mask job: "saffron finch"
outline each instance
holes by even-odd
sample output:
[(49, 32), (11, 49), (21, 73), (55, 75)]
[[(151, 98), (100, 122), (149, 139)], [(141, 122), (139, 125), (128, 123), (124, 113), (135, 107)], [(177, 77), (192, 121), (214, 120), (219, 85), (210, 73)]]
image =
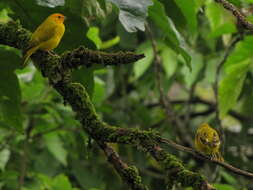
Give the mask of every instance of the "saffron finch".
[(213, 160), (215, 160), (223, 162), (224, 160), (219, 150), (221, 142), (218, 134), (216, 130), (211, 127), (206, 123), (203, 123), (205, 124), (201, 124), (198, 128), (195, 137), (195, 146), (196, 150), (208, 156)]
[(46, 51), (49, 51), (57, 47), (65, 31), (64, 20), (65, 20), (65, 16), (59, 13), (54, 13), (46, 18), (44, 22), (40, 25), (37, 28), (32, 35), (30, 42), (29, 40), (29, 45), (27, 49), (24, 53), (23, 60), (23, 66), (25, 66), (30, 56), (38, 50), (38, 49)]

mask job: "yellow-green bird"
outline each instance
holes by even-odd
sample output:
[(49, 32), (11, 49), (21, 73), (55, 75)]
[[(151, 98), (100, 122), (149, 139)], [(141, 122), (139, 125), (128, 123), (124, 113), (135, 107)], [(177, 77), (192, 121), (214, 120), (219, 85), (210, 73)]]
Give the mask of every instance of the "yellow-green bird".
[(30, 42), (29, 40), (29, 45), (27, 49), (24, 53), (23, 60), (23, 66), (25, 66), (30, 56), (34, 53), (39, 49), (41, 50), (48, 51), (52, 50), (57, 47), (62, 38), (64, 34), (65, 30), (64, 22), (66, 17), (62, 14), (58, 13), (54, 13), (45, 19), (45, 21), (40, 25), (38, 27), (34, 32), (32, 35)]
[(208, 156), (213, 160), (217, 160), (223, 162), (224, 160), (219, 150), (221, 142), (218, 134), (216, 130), (211, 127), (206, 123), (202, 123), (198, 128), (195, 137), (195, 146), (196, 150)]

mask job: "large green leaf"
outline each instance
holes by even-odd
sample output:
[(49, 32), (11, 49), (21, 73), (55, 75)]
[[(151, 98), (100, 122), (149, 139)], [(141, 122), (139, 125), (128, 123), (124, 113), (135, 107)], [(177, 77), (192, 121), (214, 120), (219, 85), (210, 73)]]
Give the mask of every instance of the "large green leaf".
[(196, 13), (197, 13), (196, 9), (195, 0), (175, 0), (175, 1), (177, 5), (181, 10), (185, 17), (185, 18), (187, 21), (188, 28), (189, 28), (191, 32), (195, 32), (197, 28), (197, 22)]
[(220, 115), (222, 118), (226, 114), (228, 110), (232, 108), (241, 92), (244, 80), (250, 64), (252, 64), (253, 50), (253, 37), (251, 36), (246, 36), (243, 41), (239, 42), (236, 46), (234, 50), (230, 55), (224, 65), (226, 75), (225, 76), (222, 80), (219, 89), (219, 103)]
[(48, 149), (54, 156), (59, 162), (66, 166), (67, 164), (67, 152), (64, 147), (63, 144), (62, 140), (60, 138), (57, 133), (50, 133), (48, 134), (43, 136), (44, 139), (46, 144), (47, 144)]
[(239, 182), (237, 180), (237, 178), (236, 178), (229, 173), (225, 171), (221, 171), (220, 173), (222, 177), (226, 180), (226, 182), (232, 185), (238, 185)]
[(163, 49), (162, 47), (161, 53), (162, 65), (165, 71), (167, 78), (170, 78), (175, 72), (178, 65), (178, 57), (176, 53), (166, 46)]
[(211, 28), (212, 32), (208, 35), (210, 35), (210, 37), (217, 37), (224, 34), (227, 34), (236, 32), (235, 20), (231, 13), (230, 13), (224, 9), (218, 4), (216, 2), (210, 1), (209, 1), (206, 6), (206, 15), (209, 21)]
[(191, 58), (190, 56), (185, 49), (184, 45), (184, 41), (182, 37), (176, 29), (172, 21), (167, 17), (163, 4), (162, 4), (157, 0), (153, 0), (154, 4), (149, 9), (149, 15), (152, 20), (160, 29), (164, 33), (165, 37), (165, 43), (184, 58), (185, 62), (191, 71)]
[(2, 47), (1, 49), (0, 47), (0, 121), (6, 124), (6, 126), (12, 127), (21, 131), (22, 126), (21, 107), (20, 109), (21, 97), (21, 93), (18, 80), (16, 74), (15, 76), (14, 69), (18, 68), (21, 61), (21, 59), (17, 56), (15, 52)]
[(151, 64), (154, 56), (153, 54), (153, 50), (150, 43), (144, 43), (137, 49), (137, 53), (144, 53), (146, 57), (140, 60), (135, 63), (133, 68), (134, 72), (134, 78), (135, 80), (142, 76), (149, 67)]
[(100, 49), (102, 44), (102, 41), (99, 35), (99, 28), (97, 27), (90, 27), (86, 35), (96, 46), (97, 49)]
[(6, 165), (10, 157), (10, 150), (8, 149), (4, 149), (0, 151), (0, 170), (3, 171), (4, 171)]
[(119, 19), (122, 24), (128, 32), (136, 32), (137, 30), (138, 29), (144, 31), (145, 27), (144, 28), (144, 23), (147, 16), (148, 6), (152, 5), (152, 1), (150, 0), (137, 0), (139, 1), (133, 0), (108, 0), (106, 1), (111, 2), (115, 4), (120, 10), (119, 15)]
[(229, 72), (229, 68), (233, 65), (238, 64), (243, 61), (245, 60), (253, 57), (253, 37), (251, 36), (246, 36), (243, 41), (239, 42), (236, 46), (234, 50), (229, 56), (224, 66), (226, 72)]
[(63, 174), (59, 175), (55, 177), (54, 178), (52, 181), (52, 190), (72, 190), (72, 187), (70, 182), (68, 178), (68, 177)]
[(97, 49), (106, 49), (111, 47), (117, 44), (118, 42), (119, 44), (120, 38), (118, 36), (114, 37), (114, 38), (104, 42), (103, 43), (99, 35), (100, 33), (100, 31), (98, 27), (90, 27), (86, 35), (88, 39), (89, 39), (95, 44)]
[(236, 189), (232, 186), (227, 184), (214, 184), (214, 187), (220, 190), (234, 190)]
[(223, 78), (219, 87), (219, 92), (218, 97), (219, 103), (220, 117), (223, 118), (226, 114), (235, 104), (239, 95), (240, 95), (243, 85), (243, 83), (250, 65), (251, 61), (250, 59), (249, 59), (232, 66), (230, 66), (229, 73)]
[[(24, 80), (24, 81), (21, 80), (20, 84), (22, 91), (22, 99), (23, 101), (32, 102), (40, 101), (39, 97), (40, 98), (44, 90), (45, 92), (46, 88), (49, 88), (46, 84), (44, 79), (39, 72), (40, 71), (36, 71), (32, 70), (32, 71), (18, 75), (20, 78)], [(30, 80), (29, 81), (25, 81), (26, 78), (30, 78)]]
[(94, 94), (92, 98), (92, 100), (96, 105), (100, 105), (103, 101), (105, 99), (106, 95), (105, 92), (106, 94), (105, 88), (105, 84), (102, 80), (97, 77), (95, 77), (94, 83), (95, 81), (94, 90)]

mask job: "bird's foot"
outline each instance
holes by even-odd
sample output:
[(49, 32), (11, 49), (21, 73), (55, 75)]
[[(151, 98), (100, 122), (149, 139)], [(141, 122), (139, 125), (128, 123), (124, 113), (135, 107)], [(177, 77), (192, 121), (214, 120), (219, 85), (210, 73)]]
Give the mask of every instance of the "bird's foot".
[(46, 52), (52, 56), (59, 56), (57, 54), (52, 51), (49, 50)]

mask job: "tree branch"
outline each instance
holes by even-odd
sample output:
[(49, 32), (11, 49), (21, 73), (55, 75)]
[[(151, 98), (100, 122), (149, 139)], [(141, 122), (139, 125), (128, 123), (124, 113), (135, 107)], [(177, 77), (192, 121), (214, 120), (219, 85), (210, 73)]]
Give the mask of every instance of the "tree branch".
[(132, 52), (125, 52), (109, 53), (98, 51), (96, 51), (90, 50), (82, 46), (78, 48), (71, 51), (68, 51), (61, 55), (61, 62), (64, 68), (76, 68), (80, 66), (84, 66), (88, 67), (95, 64), (112, 65), (117, 65), (131, 63), (136, 61), (145, 57), (144, 54), (136, 54)]
[(220, 4), (226, 9), (232, 13), (237, 19), (238, 23), (246, 29), (249, 29), (247, 30), (253, 31), (253, 24), (247, 21), (247, 20), (244, 15), (240, 12), (236, 6), (229, 2), (225, 0), (215, 0), (216, 2)]
[(141, 178), (139, 175), (137, 168), (134, 166), (129, 167), (128, 165), (121, 160), (118, 154), (114, 151), (112, 147), (111, 147), (105, 143), (101, 142), (98, 142), (99, 145), (103, 150), (107, 157), (109, 162), (113, 165), (115, 169), (121, 176), (131, 189), (142, 190), (148, 190), (147, 186), (143, 185), (141, 182)]

